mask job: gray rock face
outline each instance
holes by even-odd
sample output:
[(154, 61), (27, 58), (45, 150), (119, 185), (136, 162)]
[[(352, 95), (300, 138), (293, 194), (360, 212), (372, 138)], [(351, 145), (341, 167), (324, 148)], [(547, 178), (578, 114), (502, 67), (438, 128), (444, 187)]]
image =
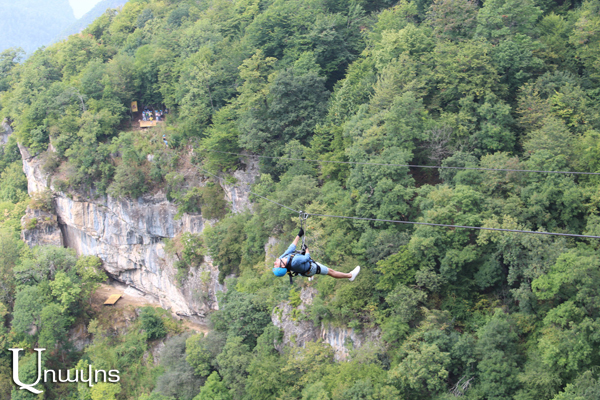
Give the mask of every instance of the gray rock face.
[(30, 208), (27, 208), (26, 213), (21, 219), (22, 231), (21, 236), (23, 241), (31, 247), (35, 245), (45, 245), (64, 246), (62, 233), (58, 224), (58, 220), (56, 215), (42, 210), (34, 210)]
[[(176, 260), (165, 253), (164, 240), (186, 232), (202, 233), (206, 222), (200, 214), (186, 214), (176, 221), (177, 207), (161, 192), (136, 199), (120, 199), (104, 196), (94, 199), (55, 191), (50, 178), (42, 169), (38, 157), (32, 157), (24, 146), (19, 146), (23, 160), (23, 168), (28, 180), (29, 195), (48, 189), (54, 191), (54, 211), (57, 224), (60, 229), (62, 244), (73, 249), (80, 255), (95, 255), (101, 258), (105, 269), (113, 278), (155, 298), (162, 306), (181, 316), (190, 317), (201, 324), (210, 310), (218, 309), (216, 293), (225, 289), (218, 282), (218, 268), (208, 256), (202, 265), (192, 268), (182, 285), (177, 282), (174, 264)], [(55, 231), (33, 231), (24, 232), (30, 246), (49, 243), (58, 244)], [(235, 210), (239, 212), (249, 205), (247, 192), (240, 188), (226, 187), (226, 195), (236, 201)], [(245, 172), (239, 171), (238, 180), (248, 185), (253, 181), (254, 167)], [(45, 233), (52, 233), (52, 239), (45, 237)]]
[(12, 129), (5, 119), (0, 125), (0, 145), (5, 145), (8, 141), (8, 137), (13, 133)]
[(228, 183), (220, 177), (219, 182), (226, 194), (226, 199), (230, 202), (233, 213), (239, 213), (251, 208), (249, 197), (250, 186), (254, 183), (259, 174), (258, 158), (250, 158), (244, 170), (238, 170), (233, 173), (233, 176), (236, 180), (235, 184)]
[[(359, 332), (352, 328), (342, 327), (336, 327), (329, 324), (322, 323), (320, 327), (315, 327), (312, 321), (304, 319), (307, 306), (311, 304), (317, 293), (316, 289), (310, 287), (306, 287), (301, 290), (300, 297), (302, 302), (295, 311), (288, 301), (282, 302), (273, 312), (271, 318), (274, 325), (283, 330), (284, 334), (282, 343), (282, 347), (277, 350), (282, 351), (284, 346), (297, 347), (304, 347), (307, 342), (321, 340), (331, 346), (335, 353), (335, 360), (340, 361), (346, 360), (349, 356), (350, 349), (357, 349), (370, 342), (375, 343), (379, 343), (381, 334), (380, 329), (364, 329)], [(328, 278), (323, 277), (323, 279), (332, 279)]]
[[(55, 191), (49, 176), (42, 171), (38, 157), (32, 157), (26, 148), (20, 146), (23, 162), (23, 169), (27, 176), (29, 195), (49, 189), (54, 191), (54, 213), (46, 213), (39, 210), (28, 210), (22, 221), (23, 227), (35, 217), (38, 221), (35, 228), (23, 230), (23, 238), (31, 246), (43, 244), (63, 245), (73, 248), (80, 255), (96, 255), (100, 257), (107, 272), (116, 280), (156, 300), (162, 306), (181, 316), (189, 317), (196, 322), (204, 324), (208, 311), (219, 309), (216, 294), (225, 289), (218, 281), (218, 268), (208, 256), (202, 265), (191, 269), (183, 285), (178, 284), (174, 264), (176, 260), (165, 253), (164, 240), (185, 232), (201, 233), (207, 222), (200, 214), (185, 214), (181, 219), (176, 220), (177, 207), (166, 199), (165, 195), (161, 192), (136, 199), (117, 199), (107, 196), (96, 199), (71, 195)], [(364, 330), (360, 332), (346, 327), (337, 327), (326, 324), (316, 327), (306, 317), (304, 313), (316, 295), (316, 289), (308, 286), (303, 288), (300, 295), (302, 302), (295, 311), (287, 301), (281, 304), (272, 312), (272, 322), (284, 332), (283, 346), (302, 347), (308, 342), (320, 340), (333, 347), (337, 361), (348, 359), (350, 349), (360, 347), (369, 342), (379, 342), (380, 330)], [(251, 162), (245, 171), (235, 172), (237, 183), (233, 185), (219, 180), (235, 213), (249, 208), (248, 189), (258, 174), (257, 162)], [(275, 238), (269, 238), (265, 248), (265, 258), (269, 263), (280, 254), (275, 251), (279, 241)], [(82, 334), (81, 346), (86, 344)], [(332, 279), (327, 277), (317, 277), (317, 279)]]

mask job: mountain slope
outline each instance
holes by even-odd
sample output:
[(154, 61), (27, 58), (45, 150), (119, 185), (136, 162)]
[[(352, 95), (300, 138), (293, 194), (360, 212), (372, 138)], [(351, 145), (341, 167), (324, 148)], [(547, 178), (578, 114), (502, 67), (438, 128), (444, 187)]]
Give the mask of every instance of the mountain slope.
[(53, 42), (65, 39), (69, 36), (80, 32), (100, 16), (108, 9), (112, 9), (123, 6), (128, 0), (103, 0), (94, 6), (94, 8), (60, 32), (57, 37), (54, 38)]
[(68, 0), (30, 0), (17, 2), (5, 0), (0, 0), (0, 51), (13, 47), (22, 47), (28, 54), (34, 51), (40, 46), (49, 44), (56, 35), (76, 20)]

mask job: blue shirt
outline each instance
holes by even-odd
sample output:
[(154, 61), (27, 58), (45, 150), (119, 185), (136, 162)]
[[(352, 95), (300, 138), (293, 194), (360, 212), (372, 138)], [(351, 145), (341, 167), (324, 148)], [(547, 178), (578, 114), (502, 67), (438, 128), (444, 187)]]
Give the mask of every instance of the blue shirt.
[[(292, 271), (297, 272), (301, 274), (308, 272), (310, 268), (310, 261), (311, 259), (309, 254), (304, 255), (296, 254), (293, 258), (291, 267)], [(284, 254), (279, 257), (281, 259), (292, 254), (296, 251), (296, 246), (292, 243), (288, 248)], [(289, 256), (286, 260), (286, 265), (289, 260)]]

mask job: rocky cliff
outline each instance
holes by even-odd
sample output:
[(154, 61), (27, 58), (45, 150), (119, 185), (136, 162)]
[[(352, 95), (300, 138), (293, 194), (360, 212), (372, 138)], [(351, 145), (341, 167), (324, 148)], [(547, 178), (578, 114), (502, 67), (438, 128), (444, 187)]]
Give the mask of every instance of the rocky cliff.
[(0, 125), (0, 145), (6, 144), (8, 140), (8, 138), (12, 133), (12, 129), (5, 119)]
[[(352, 328), (333, 326), (327, 323), (322, 323), (318, 326), (308, 319), (306, 313), (307, 307), (311, 305), (317, 291), (312, 286), (307, 286), (302, 289), (300, 294), (301, 304), (295, 308), (287, 301), (280, 304), (273, 312), (271, 318), (274, 325), (284, 332), (281, 350), (284, 346), (297, 347), (304, 347), (307, 342), (322, 340), (333, 348), (336, 360), (341, 361), (348, 359), (351, 349), (357, 349), (370, 342), (375, 343), (380, 342), (381, 333), (379, 329), (364, 329), (359, 331)], [(324, 277), (316, 277), (319, 279)]]
[[(28, 180), (28, 191), (31, 196), (50, 190), (52, 194), (51, 211), (28, 209), (22, 220), (23, 238), (30, 246), (47, 244), (62, 245), (75, 249), (79, 255), (96, 255), (102, 259), (104, 267), (112, 278), (151, 297), (163, 307), (202, 324), (210, 310), (218, 309), (216, 293), (225, 289), (218, 283), (218, 269), (207, 256), (202, 265), (190, 269), (189, 277), (181, 285), (177, 282), (174, 264), (176, 260), (165, 253), (164, 239), (173, 238), (184, 232), (201, 233), (207, 222), (200, 214), (184, 214), (181, 219), (174, 219), (177, 212), (176, 205), (168, 201), (163, 192), (148, 194), (137, 199), (117, 199), (110, 196), (101, 196), (94, 199), (75, 194), (58, 192), (52, 184), (52, 178), (42, 171), (40, 157), (32, 156), (26, 147), (20, 146), (24, 171)], [(284, 332), (283, 346), (304, 346), (307, 342), (320, 340), (332, 346), (337, 360), (348, 359), (350, 349), (362, 347), (366, 342), (379, 342), (380, 330), (357, 330), (323, 323), (317, 327), (307, 318), (306, 311), (318, 292), (310, 285), (303, 288), (301, 292), (302, 303), (294, 309), (289, 302), (283, 302), (272, 312), (272, 322)], [(248, 197), (250, 186), (258, 175), (258, 163), (253, 159), (245, 170), (235, 171), (236, 185), (219, 180), (234, 212), (240, 212), (251, 206)], [(266, 261), (269, 265), (277, 255), (276, 247), (280, 240), (270, 237), (265, 246)], [(201, 178), (197, 183), (202, 184)]]
[[(23, 221), (23, 239), (31, 246), (39, 244), (61, 244), (74, 249), (80, 255), (96, 255), (103, 260), (104, 267), (111, 277), (154, 297), (164, 307), (179, 315), (189, 317), (201, 323), (211, 309), (218, 309), (216, 293), (224, 289), (218, 282), (218, 268), (212, 264), (210, 257), (206, 257), (203, 264), (190, 270), (189, 277), (180, 285), (175, 277), (174, 259), (165, 253), (164, 240), (185, 232), (201, 233), (206, 223), (201, 214), (184, 214), (182, 218), (176, 220), (177, 206), (168, 201), (164, 193), (160, 192), (146, 195), (137, 199), (118, 199), (107, 196), (92, 198), (56, 191), (49, 176), (42, 169), (38, 157), (33, 157), (25, 147), (20, 146), (24, 171), (28, 180), (28, 190), (30, 195), (50, 189), (53, 195), (52, 205), (53, 211), (47, 215), (35, 210), (29, 210)], [(237, 171), (236, 177), (240, 183), (235, 188), (224, 185), (226, 196), (233, 201), (234, 211), (240, 211), (249, 205), (248, 195), (246, 191), (256, 175), (256, 166), (252, 165), (245, 171)]]

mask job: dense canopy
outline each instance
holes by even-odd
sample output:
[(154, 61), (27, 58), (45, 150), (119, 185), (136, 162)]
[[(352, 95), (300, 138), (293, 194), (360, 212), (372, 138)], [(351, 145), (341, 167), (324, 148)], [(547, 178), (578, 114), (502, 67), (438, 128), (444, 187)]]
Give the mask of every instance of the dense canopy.
[[(500, 0), (352, 0), (131, 0), (121, 9), (108, 11), (82, 32), (18, 62), (18, 51), (12, 49), (0, 54), (0, 118), (7, 118), (15, 132), (0, 151), (1, 235), (0, 256), (0, 343), (37, 345), (55, 349), (46, 363), (68, 369), (90, 362), (127, 371), (113, 397), (85, 389), (46, 393), (47, 398), (117, 399), (449, 399), (463, 394), (467, 399), (595, 399), (600, 397), (600, 241), (311, 217), (307, 223), (312, 257), (345, 272), (361, 264), (362, 274), (352, 283), (321, 277), (312, 282), (274, 278), (265, 255), (265, 243), (277, 243), (275, 251), (282, 251), (297, 232), (297, 214), (256, 197), (251, 211), (235, 214), (228, 209), (218, 182), (194, 188), (181, 171), (192, 166), (208, 179), (215, 173), (234, 185), (233, 171), (245, 168), (250, 159), (222, 152), (381, 164), (409, 164), (600, 172), (600, 1)], [(23, 249), (17, 238), (27, 192), (16, 141), (43, 159), (56, 191), (130, 198), (161, 190), (186, 213), (198, 213), (215, 222), (199, 236), (165, 245), (181, 253), (177, 268), (180, 281), (209, 253), (224, 278), (231, 274), (208, 335), (186, 335), (159, 311), (145, 310), (127, 331), (111, 332), (107, 322), (97, 318), (88, 324), (95, 340), (83, 350), (74, 348), (64, 332), (91, 315), (84, 300), (102, 277), (96, 258), (78, 258), (66, 249)], [(600, 235), (600, 180), (595, 176), (464, 170), (432, 170), (380, 165), (319, 163), (263, 158), (253, 191), (294, 209), (323, 214)], [(290, 301), (296, 320), (380, 333), (381, 340), (351, 351), (349, 361), (335, 362), (331, 348), (317, 341), (300, 348), (280, 347), (281, 333), (270, 320), (282, 301)], [(166, 125), (140, 132), (130, 102), (156, 110), (167, 110)], [(166, 336), (166, 350), (158, 366), (148, 360), (149, 345)], [(305, 311), (298, 310), (301, 289), (314, 286), (319, 293)], [(10, 393), (10, 382), (0, 376), (0, 394)], [(8, 356), (1, 356), (0, 369), (8, 371)], [(14, 389), (14, 399), (28, 396)], [(42, 309), (31, 309), (35, 298)]]

